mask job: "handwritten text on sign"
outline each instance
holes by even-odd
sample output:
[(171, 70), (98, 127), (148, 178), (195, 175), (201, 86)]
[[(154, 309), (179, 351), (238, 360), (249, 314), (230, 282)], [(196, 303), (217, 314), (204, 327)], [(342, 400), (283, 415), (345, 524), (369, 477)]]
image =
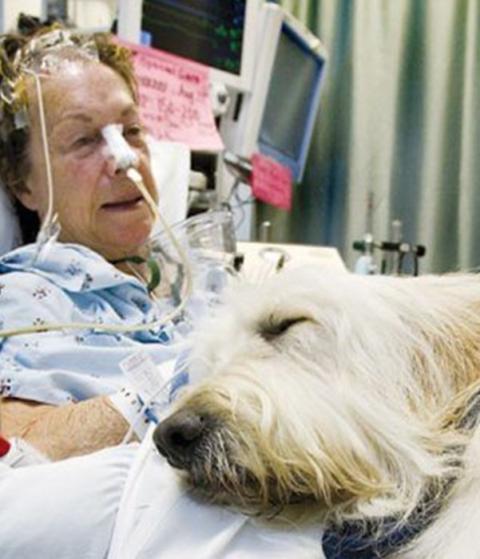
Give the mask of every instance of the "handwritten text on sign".
[(209, 94), (209, 79), (208, 68), (198, 64), (156, 49), (132, 44), (126, 44), (133, 51), (133, 60), (139, 88), (140, 108), (141, 118), (151, 134), (158, 139), (174, 141), (186, 143), (193, 150), (218, 152), (223, 149), (223, 144), (215, 124)]
[(264, 155), (256, 152), (252, 157), (252, 163), (251, 186), (254, 197), (262, 201), (273, 205), (282, 209), (291, 210), (292, 194), (292, 175), (289, 168)]

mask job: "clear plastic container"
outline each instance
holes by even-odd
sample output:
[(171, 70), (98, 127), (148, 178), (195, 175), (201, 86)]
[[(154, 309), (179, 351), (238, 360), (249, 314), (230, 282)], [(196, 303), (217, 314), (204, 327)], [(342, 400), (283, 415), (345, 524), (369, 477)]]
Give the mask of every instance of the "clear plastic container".
[[(204, 295), (215, 299), (225, 286), (230, 278), (234, 273), (233, 262), (236, 250), (236, 243), (233, 219), (231, 212), (223, 210), (213, 210), (196, 215), (174, 225), (170, 229), (186, 258), (191, 277), (194, 296)], [(176, 303), (182, 298), (187, 288), (188, 271), (180, 253), (171, 238), (165, 230), (151, 238), (151, 253), (159, 264), (162, 286), (171, 292)]]

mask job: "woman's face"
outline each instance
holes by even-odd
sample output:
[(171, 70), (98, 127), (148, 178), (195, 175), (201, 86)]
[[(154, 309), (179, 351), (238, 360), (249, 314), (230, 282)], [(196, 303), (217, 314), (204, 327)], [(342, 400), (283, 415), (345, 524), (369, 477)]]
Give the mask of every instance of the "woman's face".
[[(138, 169), (149, 192), (156, 201), (156, 191), (149, 164), (148, 154), (136, 104), (124, 80), (110, 68), (97, 62), (79, 62), (73, 65), (69, 64), (65, 72), (60, 71), (41, 79), (54, 188), (54, 210), (58, 213), (61, 226), (60, 240), (82, 244), (98, 252), (110, 260), (137, 253), (148, 237), (153, 224), (153, 218), (148, 206), (135, 185), (122, 170), (117, 170), (101, 133), (102, 127), (113, 123), (123, 125), (123, 136), (139, 156)], [(37, 101), (33, 87), (29, 90), (32, 101), (30, 105), (31, 130), (30, 155), (31, 171), (25, 183), (29, 191), (20, 195), (21, 203), (44, 218), (48, 205), (47, 178)]]

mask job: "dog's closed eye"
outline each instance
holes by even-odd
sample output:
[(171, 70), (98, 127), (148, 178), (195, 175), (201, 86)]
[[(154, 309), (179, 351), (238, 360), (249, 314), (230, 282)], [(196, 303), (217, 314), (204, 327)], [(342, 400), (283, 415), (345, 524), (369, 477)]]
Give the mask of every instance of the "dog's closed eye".
[(258, 332), (261, 337), (267, 341), (270, 341), (284, 334), (293, 326), (300, 323), (304, 322), (308, 320), (308, 318), (303, 316), (293, 317), (277, 319), (273, 317), (268, 321), (259, 325)]

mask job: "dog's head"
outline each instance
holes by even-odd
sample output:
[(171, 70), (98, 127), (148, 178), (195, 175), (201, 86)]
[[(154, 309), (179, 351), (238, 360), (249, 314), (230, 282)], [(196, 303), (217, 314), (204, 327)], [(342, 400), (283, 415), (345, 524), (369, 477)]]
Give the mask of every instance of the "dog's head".
[(419, 331), (413, 328), (409, 308), (421, 305), (419, 301), (406, 302), (397, 292), (396, 280), (375, 280), (346, 274), (333, 277), (308, 270), (285, 273), (260, 286), (241, 288), (198, 331), (191, 371), (205, 374), (204, 378), (181, 396), (173, 413), (157, 427), (153, 440), (173, 466), (182, 470), (191, 485), (212, 499), (234, 503), (252, 510), (265, 511), (268, 507), (310, 502), (320, 509), (336, 507), (351, 512), (370, 507), (403, 508), (420, 493), (425, 477), (438, 474), (440, 446), (432, 432), (428, 382), (418, 379), (418, 363), (425, 365), (428, 355), (418, 359)]

